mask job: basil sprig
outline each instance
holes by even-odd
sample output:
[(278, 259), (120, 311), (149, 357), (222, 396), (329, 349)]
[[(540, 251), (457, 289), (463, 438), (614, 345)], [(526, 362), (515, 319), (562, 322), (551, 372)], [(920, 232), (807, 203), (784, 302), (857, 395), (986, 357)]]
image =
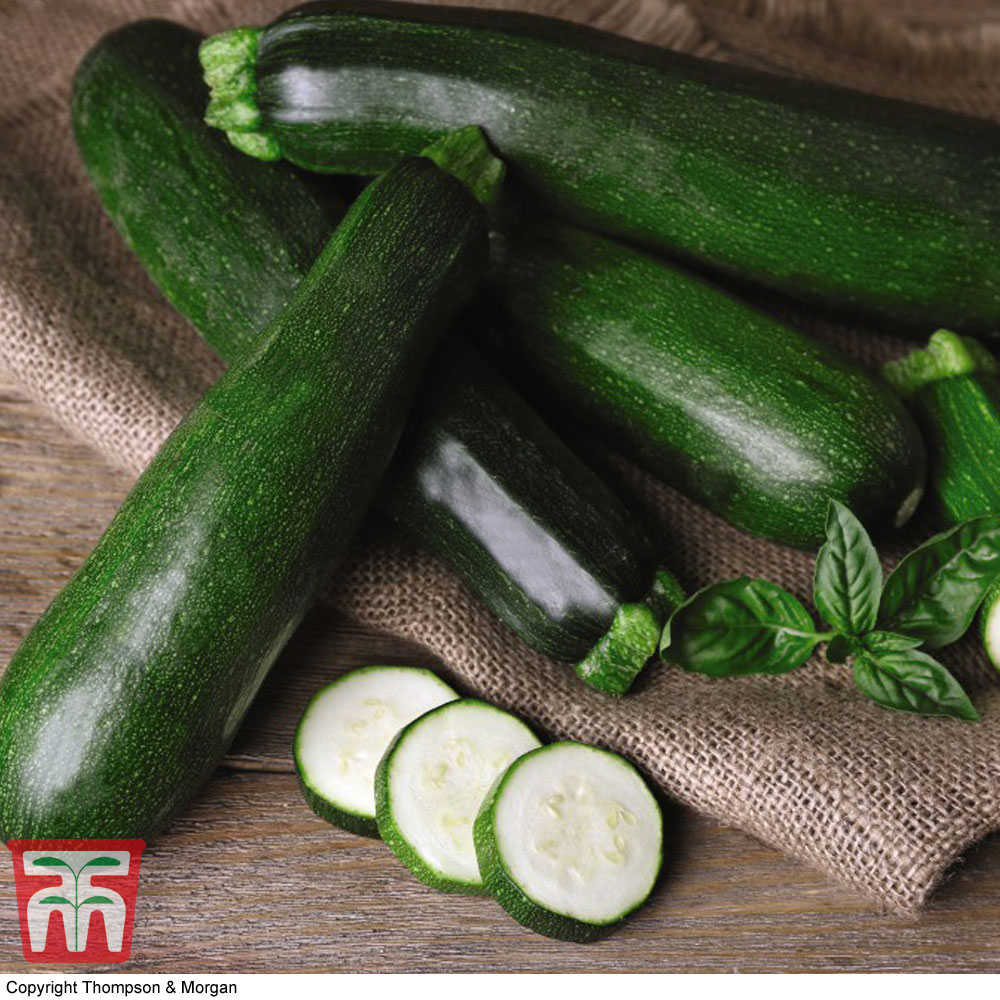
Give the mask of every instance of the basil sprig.
[(1000, 516), (981, 517), (935, 536), (905, 557), (884, 583), (878, 555), (864, 527), (846, 506), (831, 500), (826, 521), (826, 540), (816, 558), (813, 601), (831, 630), (819, 631), (807, 609), (790, 593), (769, 581), (743, 577), (707, 586), (678, 607), (664, 629), (660, 650), (663, 659), (690, 671), (718, 677), (787, 672), (805, 663), (822, 642), (829, 663), (851, 664), (856, 687), (881, 706), (927, 715), (944, 715), (975, 722), (979, 717), (970, 699), (947, 668), (919, 647), (937, 648), (958, 640), (967, 630), (990, 585), (1000, 577)]

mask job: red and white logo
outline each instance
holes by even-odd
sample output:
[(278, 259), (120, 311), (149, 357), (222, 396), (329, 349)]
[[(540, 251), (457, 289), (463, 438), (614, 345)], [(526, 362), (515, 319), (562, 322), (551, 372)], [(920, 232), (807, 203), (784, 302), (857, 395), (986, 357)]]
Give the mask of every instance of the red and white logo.
[(28, 962), (83, 963), (125, 962), (130, 955), (141, 854), (146, 842), (139, 840), (24, 840), (10, 840), (7, 846), (12, 850), (23, 953)]

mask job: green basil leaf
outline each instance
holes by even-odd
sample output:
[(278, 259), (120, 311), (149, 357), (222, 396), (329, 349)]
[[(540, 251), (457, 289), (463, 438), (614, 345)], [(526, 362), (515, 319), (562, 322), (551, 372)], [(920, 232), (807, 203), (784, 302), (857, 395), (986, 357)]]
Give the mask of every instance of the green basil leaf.
[(878, 631), (873, 631), (866, 634), (862, 639), (863, 646), (874, 653), (890, 651), (899, 651), (915, 649), (922, 645), (922, 640), (912, 637), (890, 632)]
[(859, 689), (875, 702), (885, 707), (927, 715), (946, 715), (969, 721), (978, 721), (979, 715), (968, 696), (953, 675), (941, 664), (926, 653), (917, 649), (887, 649), (876, 652), (863, 651), (855, 660), (853, 671), (854, 682)]
[(842, 664), (857, 655), (859, 644), (854, 637), (838, 634), (833, 637), (827, 645), (824, 654), (827, 661), (834, 664)]
[(814, 622), (800, 602), (785, 590), (765, 580), (742, 577), (705, 587), (679, 607), (665, 627), (661, 651), (664, 659), (687, 670), (718, 677), (758, 673), (785, 673), (806, 661), (817, 644)]
[(814, 578), (814, 601), (823, 618), (836, 628), (848, 634), (857, 635), (874, 628), (878, 611), (882, 579), (882, 572), (877, 553), (865, 528), (847, 507), (836, 501), (831, 501), (828, 507), (826, 523), (826, 540), (817, 555)]
[(968, 521), (932, 538), (905, 557), (887, 578), (882, 596), (878, 624), (880, 629), (919, 638), (928, 647), (934, 648), (953, 643), (966, 632), (987, 590), (1000, 573), (1000, 515), (994, 514)]

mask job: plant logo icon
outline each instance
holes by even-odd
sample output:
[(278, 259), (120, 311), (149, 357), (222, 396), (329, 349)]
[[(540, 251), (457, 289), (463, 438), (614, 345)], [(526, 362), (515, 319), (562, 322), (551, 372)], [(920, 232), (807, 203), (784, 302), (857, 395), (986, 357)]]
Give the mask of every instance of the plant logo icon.
[(12, 840), (8, 844), (13, 856), (23, 954), (28, 962), (95, 963), (127, 961), (130, 953), (141, 854), (146, 842), (140, 840)]

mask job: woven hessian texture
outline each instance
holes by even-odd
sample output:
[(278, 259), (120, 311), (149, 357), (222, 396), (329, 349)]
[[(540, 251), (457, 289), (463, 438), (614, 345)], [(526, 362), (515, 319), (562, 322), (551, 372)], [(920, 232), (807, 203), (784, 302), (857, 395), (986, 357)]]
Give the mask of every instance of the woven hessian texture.
[[(494, 619), (442, 565), (401, 545), (386, 542), (364, 549), (341, 574), (331, 601), (357, 619), (421, 642), (466, 688), (522, 713), (551, 735), (592, 741), (621, 751), (640, 764), (666, 794), (762, 838), (897, 911), (916, 911), (963, 849), (1000, 825), (1000, 681), (970, 641), (947, 656), (985, 716), (979, 726), (912, 717), (879, 709), (853, 691), (846, 671), (817, 661), (790, 676), (713, 681), (661, 667), (650, 668), (635, 694), (619, 702), (584, 689), (567, 667), (534, 654)], [(194, 332), (164, 304), (104, 218), (74, 153), (67, 110), (71, 74), (83, 53), (106, 31), (130, 19), (157, 14), (185, 21), (207, 31), (271, 18), (286, 4), (75, 0), (30, 3), (15, 0), (0, 7), (0, 350), (4, 367), (58, 420), (122, 468), (137, 471), (220, 368)], [(986, 116), (1000, 116), (1000, 26), (958, 30), (933, 3), (915, 3), (930, 21), (922, 26), (891, 18), (879, 5), (818, 0), (714, 0), (682, 6), (652, 1), (540, 0), (512, 5), (581, 20), (596, 9), (592, 24), (704, 55), (935, 103)], [(690, 589), (739, 572), (767, 576), (808, 597), (812, 558), (747, 537), (610, 456), (604, 468), (647, 517), (659, 552)], [(799, 310), (789, 318), (810, 331), (833, 339), (869, 365), (899, 351), (899, 344), (862, 330), (834, 328)], [(911, 538), (929, 530), (918, 523)]]

